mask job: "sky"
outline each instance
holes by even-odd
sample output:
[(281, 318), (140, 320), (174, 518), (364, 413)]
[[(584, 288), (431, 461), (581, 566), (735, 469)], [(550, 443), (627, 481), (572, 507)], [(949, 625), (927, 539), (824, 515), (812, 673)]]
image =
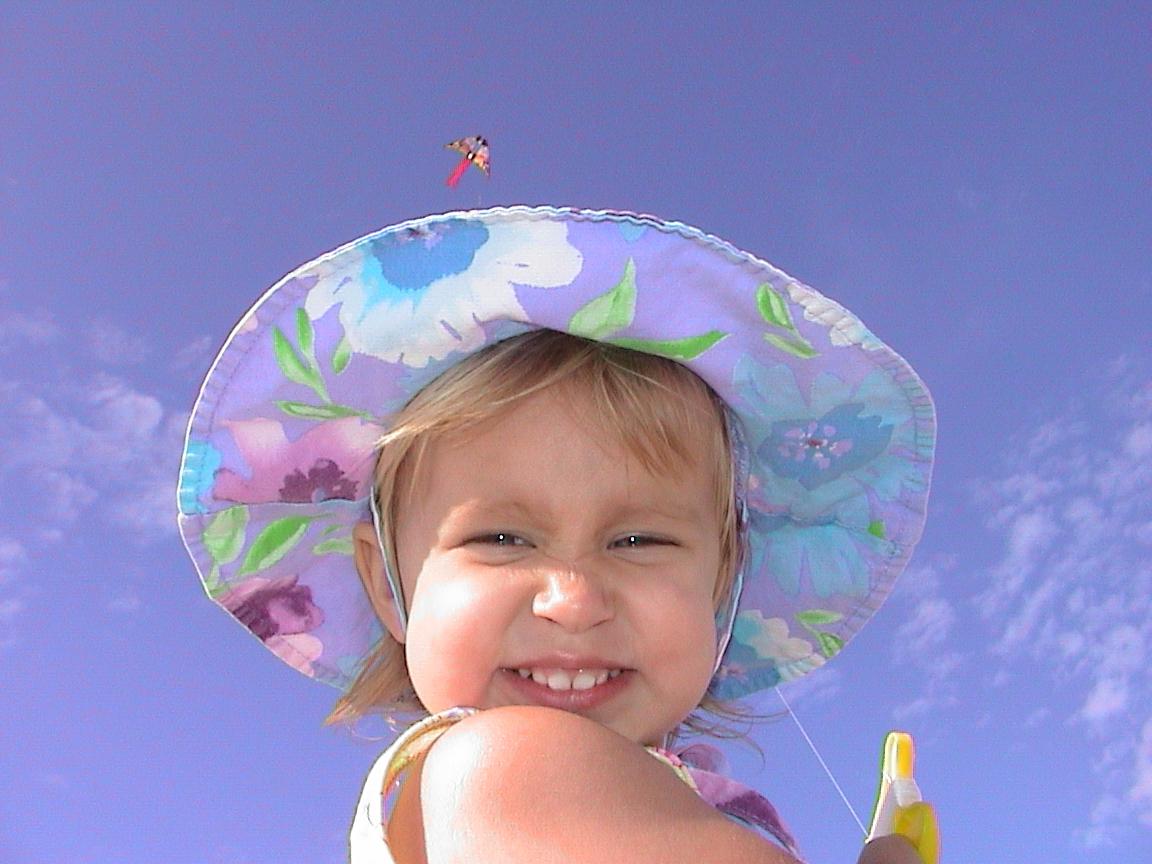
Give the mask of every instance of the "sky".
[[(340, 860), (361, 779), (389, 733), (382, 724), (324, 728), (335, 693), (280, 664), (206, 599), (175, 531), (175, 483), (184, 428), (202, 376), (238, 316), (277, 278), (320, 253), (389, 223), (445, 210), (526, 202), (634, 210), (694, 224), (758, 255), (843, 303), (914, 365), (933, 392), (939, 414), (938, 460), (927, 531), (910, 567), (885, 607), (839, 658), (783, 691), (861, 819), (871, 811), (884, 732), (904, 728), (917, 738), (917, 778), (940, 817), (946, 860), (1121, 864), (1152, 859), (1152, 118), (1152, 6), (1146, 3), (425, 3), (78, 4), (13, 0), (0, 5), (0, 520), (0, 857), (7, 864), (316, 864)], [(775, 802), (813, 864), (856, 861), (860, 832), (791, 718), (776, 716), (751, 733), (761, 752), (730, 746), (735, 773)], [(480, 132), (492, 141), (492, 179), (474, 172), (450, 190), (448, 140)], [(769, 693), (751, 707), (778, 716), (781, 703)]]

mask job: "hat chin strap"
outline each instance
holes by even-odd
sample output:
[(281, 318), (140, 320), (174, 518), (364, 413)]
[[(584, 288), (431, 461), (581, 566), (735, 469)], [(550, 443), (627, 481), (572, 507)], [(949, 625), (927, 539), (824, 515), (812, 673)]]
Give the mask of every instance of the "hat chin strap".
[(724, 655), (730, 641), (743, 585), (743, 567), (739, 566), (734, 574), (732, 587), (728, 597), (723, 607), (716, 612), (715, 620), (717, 637), (716, 656), (713, 672), (713, 676), (718, 672), (723, 660)]
[(736, 513), (737, 531), (739, 539), (739, 556), (734, 568), (733, 581), (724, 606), (717, 610), (715, 619), (717, 636), (716, 657), (713, 672), (714, 677), (719, 670), (732, 635), (738, 606), (741, 598), (745, 567), (748, 557), (748, 531), (750, 518), (747, 503), (747, 480), (750, 469), (750, 455), (741, 424), (729, 407), (725, 404), (723, 414), (731, 456), (731, 466)]
[(402, 587), (397, 570), (390, 558), (384, 539), (382, 519), (376, 494), (374, 488), (369, 494), (369, 502), (376, 539), (382, 562), (385, 578), (387, 582), (400, 629), (405, 633), (407, 628), (407, 616)]

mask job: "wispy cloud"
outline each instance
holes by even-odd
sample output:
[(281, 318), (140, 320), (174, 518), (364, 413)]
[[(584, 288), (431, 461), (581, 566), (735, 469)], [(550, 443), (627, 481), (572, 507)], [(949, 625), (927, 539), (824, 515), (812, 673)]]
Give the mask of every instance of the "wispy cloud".
[[(789, 703), (794, 707), (801, 705), (806, 710), (831, 702), (840, 694), (843, 686), (843, 673), (833, 665), (819, 670), (819, 674), (807, 675), (793, 682), (781, 685), (780, 689)], [(770, 710), (776, 710), (781, 704), (775, 695), (766, 694), (763, 698)]]
[(1129, 790), (1129, 796), (1136, 804), (1140, 811), (1140, 818), (1143, 824), (1152, 826), (1152, 719), (1148, 719), (1142, 727), (1140, 741), (1135, 756), (1134, 782)]
[(142, 602), (137, 593), (133, 590), (129, 590), (124, 593), (111, 599), (105, 605), (106, 611), (116, 614), (129, 614), (138, 611), (142, 606)]
[(902, 721), (957, 704), (956, 680), (958, 671), (966, 660), (957, 649), (954, 634), (957, 613), (954, 601), (946, 596), (944, 585), (955, 580), (959, 563), (955, 556), (938, 554), (924, 564), (915, 564), (901, 580), (894, 599), (906, 609), (901, 616), (904, 620), (892, 644), (892, 661), (899, 667), (916, 668), (922, 683), (917, 695), (911, 700), (894, 708), (895, 718)]
[[(129, 338), (127, 329), (111, 319), (86, 322), (84, 334), (74, 333), (45, 311), (29, 312), (0, 308), (0, 409), (6, 421), (0, 428), (0, 481), (6, 493), (0, 507), (0, 640), (9, 645), (19, 642), (19, 623), (35, 605), (35, 585), (28, 577), (35, 559), (51, 555), (51, 546), (73, 535), (81, 521), (121, 543), (141, 542), (172, 536), (175, 530), (175, 482), (187, 413), (167, 407), (163, 399), (127, 377), (132, 365), (160, 354), (142, 338)], [(127, 586), (111, 585), (105, 611), (121, 614), (134, 611), (141, 602)], [(205, 348), (202, 340), (179, 354), (201, 354)], [(156, 368), (145, 368), (139, 374), (154, 373)]]
[(1137, 822), (1152, 824), (1152, 675), (1149, 671), (1152, 630), (1152, 375), (1142, 361), (1122, 358), (1103, 377), (1083, 389), (1079, 402), (1041, 427), (1010, 441), (1002, 476), (981, 481), (976, 503), (988, 512), (987, 528), (1004, 541), (1000, 557), (987, 572), (987, 585), (975, 606), (997, 637), (989, 650), (1005, 664), (1024, 658), (1048, 670), (1054, 685), (1079, 696), (1071, 715), (1053, 718), (1080, 728), (1094, 746), (1099, 783), (1097, 801), (1078, 837), (1088, 846), (1111, 842)]
[(0, 409), (9, 420), (0, 436), (0, 473), (8, 490), (18, 490), (23, 505), (40, 514), (50, 527), (69, 524), (85, 513), (98, 520), (144, 534), (170, 533), (174, 524), (175, 477), (185, 416), (166, 410), (157, 398), (135, 389), (123, 380), (98, 371), (77, 382), (51, 386), (9, 382), (0, 387)]
[(16, 540), (9, 537), (0, 537), (0, 586), (4, 586), (12, 580), (15, 574), (27, 559), (27, 553), (23, 544)]
[(13, 598), (0, 599), (0, 625), (8, 625), (12, 619), (16, 617), (23, 609), (23, 604), (20, 600)]
[(902, 652), (917, 654), (930, 650), (946, 642), (951, 632), (956, 617), (951, 603), (940, 596), (930, 596), (919, 600), (910, 619), (897, 631)]
[(0, 650), (9, 647), (18, 641), (15, 623), (23, 612), (26, 605), (23, 595), (23, 588), (18, 581), (20, 573), (27, 561), (28, 556), (25, 546), (18, 541), (9, 537), (0, 537)]
[(122, 366), (140, 363), (150, 358), (153, 354), (149, 341), (143, 336), (132, 332), (118, 322), (108, 317), (97, 317), (89, 321), (85, 329), (84, 338), (85, 345), (91, 356), (101, 363), (108, 366)]
[(60, 334), (59, 327), (50, 314), (44, 310), (29, 312), (6, 310), (0, 322), (0, 351), (5, 351), (24, 346), (41, 346), (50, 345), (58, 339)]
[(172, 354), (169, 363), (173, 371), (180, 372), (190, 371), (199, 376), (207, 369), (211, 360), (219, 346), (217, 341), (207, 336), (202, 336)]

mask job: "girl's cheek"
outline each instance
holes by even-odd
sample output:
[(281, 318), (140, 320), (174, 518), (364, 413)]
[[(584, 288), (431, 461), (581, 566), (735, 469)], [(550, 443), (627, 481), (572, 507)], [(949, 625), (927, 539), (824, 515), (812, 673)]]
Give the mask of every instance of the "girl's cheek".
[(507, 600), (489, 586), (457, 578), (440, 583), (425, 582), (410, 619), (407, 644), (407, 658), (410, 676), (419, 696), (429, 710), (439, 710), (461, 704), (481, 704), (490, 680), (502, 660), (502, 646), (511, 622)]
[(476, 679), (475, 668), (462, 664), (466, 658), (459, 642), (443, 631), (435, 633), (414, 629), (409, 643), (407, 656), (410, 678), (419, 697), (429, 711), (434, 712), (462, 704), (475, 704), (468, 682)]

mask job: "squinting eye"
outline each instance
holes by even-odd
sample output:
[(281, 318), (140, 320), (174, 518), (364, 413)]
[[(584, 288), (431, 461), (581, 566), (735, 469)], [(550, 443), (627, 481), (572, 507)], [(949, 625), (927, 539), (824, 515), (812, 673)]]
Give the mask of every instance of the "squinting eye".
[(628, 548), (633, 549), (642, 548), (655, 545), (669, 545), (669, 541), (659, 538), (644, 535), (630, 534), (615, 541), (612, 545), (618, 548)]
[(487, 534), (479, 535), (469, 542), (505, 547), (527, 545), (524, 539), (516, 535), (506, 532), (495, 532)]

